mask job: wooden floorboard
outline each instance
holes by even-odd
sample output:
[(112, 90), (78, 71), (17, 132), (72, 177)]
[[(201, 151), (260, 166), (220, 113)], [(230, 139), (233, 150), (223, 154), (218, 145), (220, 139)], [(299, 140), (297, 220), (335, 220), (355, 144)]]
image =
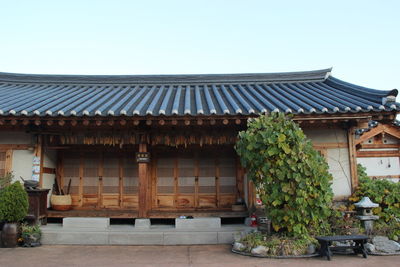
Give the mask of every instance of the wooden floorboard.
[(48, 217), (51, 218), (55, 218), (76, 217), (98, 217), (119, 218), (137, 218), (139, 213), (135, 210), (76, 210), (62, 211), (48, 210)]
[[(97, 217), (120, 218), (138, 218), (138, 211), (134, 210), (81, 210), (57, 211), (49, 209), (48, 212), (48, 217), (51, 218), (79, 217)], [(183, 215), (187, 216), (200, 217), (210, 217), (233, 218), (245, 217), (249, 216), (248, 211), (219, 211), (207, 210), (199, 211), (182, 210), (178, 211), (151, 211), (147, 214), (149, 218), (176, 218)]]
[(201, 217), (212, 217), (231, 218), (248, 217), (249, 215), (248, 211), (239, 211), (241, 212), (233, 211), (187, 211), (181, 210), (183, 211), (150, 211), (149, 213), (149, 217), (152, 218), (176, 218), (182, 215), (186, 216)]

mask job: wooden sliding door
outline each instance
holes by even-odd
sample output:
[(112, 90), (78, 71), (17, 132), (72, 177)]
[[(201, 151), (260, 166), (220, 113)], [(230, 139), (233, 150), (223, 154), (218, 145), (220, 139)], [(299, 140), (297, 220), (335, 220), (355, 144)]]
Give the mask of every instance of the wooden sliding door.
[(100, 209), (137, 209), (138, 205), (138, 166), (134, 159), (134, 152), (112, 151), (66, 151), (61, 153), (61, 166), (60, 171), (63, 188), (67, 191), (70, 180), (70, 193), (72, 197), (74, 207), (86, 208), (91, 209), (95, 208)]
[(153, 159), (154, 163), (154, 172), (153, 177), (155, 186), (153, 186), (153, 209), (180, 209), (185, 210), (208, 209), (216, 210), (221, 209), (230, 209), (232, 204), (234, 204), (237, 194), (236, 156), (232, 150), (224, 151), (213, 151), (189, 150), (185, 151), (174, 151), (154, 153), (158, 156)]

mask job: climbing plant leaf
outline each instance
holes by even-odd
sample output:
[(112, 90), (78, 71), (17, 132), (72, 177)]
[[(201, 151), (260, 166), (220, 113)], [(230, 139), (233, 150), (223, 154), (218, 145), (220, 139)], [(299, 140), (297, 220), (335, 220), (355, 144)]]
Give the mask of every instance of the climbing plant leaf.
[(329, 228), (327, 219), (331, 212), (331, 205), (333, 194), (331, 188), (332, 177), (328, 170), (328, 166), (325, 160), (318, 152), (313, 149), (311, 141), (307, 139), (300, 127), (283, 113), (273, 113), (272, 114), (248, 120), (247, 130), (240, 132), (235, 148), (241, 159), (241, 163), (246, 168), (248, 177), (253, 180), (260, 194), (260, 198), (265, 206), (275, 231), (284, 232), (293, 236), (300, 236), (311, 233), (316, 234)]

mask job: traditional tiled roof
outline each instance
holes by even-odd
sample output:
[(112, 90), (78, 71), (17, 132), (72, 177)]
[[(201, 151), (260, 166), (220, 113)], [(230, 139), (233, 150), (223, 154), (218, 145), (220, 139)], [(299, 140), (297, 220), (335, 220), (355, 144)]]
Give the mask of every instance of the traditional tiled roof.
[(246, 115), (278, 111), (296, 114), (305, 114), (374, 112), (400, 110), (400, 104), (395, 102), (398, 90), (384, 91), (371, 89), (344, 82), (330, 76), (330, 69), (316, 71), (281, 73), (253, 74), (172, 75), (45, 75), (0, 73), (0, 115), (29, 116), (150, 116), (221, 115)]

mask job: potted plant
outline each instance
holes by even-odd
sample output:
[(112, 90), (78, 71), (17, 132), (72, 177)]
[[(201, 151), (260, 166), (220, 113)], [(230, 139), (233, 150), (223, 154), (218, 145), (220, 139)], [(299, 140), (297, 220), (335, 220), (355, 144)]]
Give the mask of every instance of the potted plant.
[[(0, 178), (0, 195), (1, 193), (1, 192), (6, 186), (10, 184), (13, 176), (11, 173), (7, 173), (5, 176), (1, 177)], [(4, 221), (0, 220), (0, 234), (2, 230), (5, 223)], [(0, 246), (1, 244), (1, 237), (0, 239)]]
[(4, 247), (15, 247), (17, 244), (18, 227), (18, 223), (24, 219), (27, 214), (28, 210), (28, 197), (26, 192), (20, 182), (17, 181), (5, 187), (0, 193), (0, 221), (5, 221), (1, 235), (2, 242)]
[(25, 223), (21, 225), (21, 237), (23, 241), (23, 246), (26, 247), (33, 247), (40, 246), (41, 232), (41, 230), (38, 224), (32, 226)]

